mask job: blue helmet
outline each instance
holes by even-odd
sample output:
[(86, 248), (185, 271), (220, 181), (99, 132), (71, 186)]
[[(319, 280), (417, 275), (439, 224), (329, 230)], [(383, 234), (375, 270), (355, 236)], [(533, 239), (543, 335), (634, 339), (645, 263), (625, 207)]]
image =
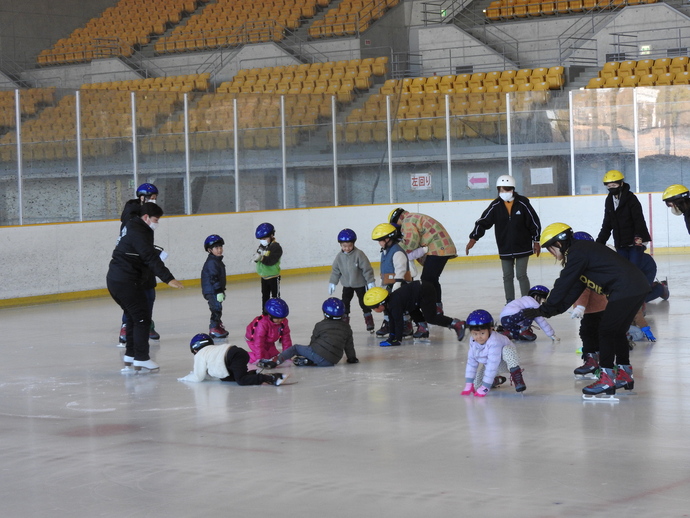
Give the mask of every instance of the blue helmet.
[(150, 183), (143, 183), (137, 188), (136, 193), (136, 197), (143, 196), (148, 197), (152, 195), (157, 195), (159, 191), (156, 186)]
[(573, 232), (573, 239), (578, 240), (594, 241), (593, 237), (588, 233), (583, 231)]
[(487, 310), (479, 309), (474, 311), (469, 314), (466, 320), (466, 324), (469, 328), (476, 327), (486, 329), (493, 327), (494, 322), (491, 314)]
[(257, 239), (261, 239), (270, 236), (275, 233), (275, 229), (273, 225), (269, 223), (265, 222), (256, 227), (255, 236)]
[(222, 246), (225, 244), (223, 238), (216, 234), (212, 234), (207, 237), (204, 242), (204, 250), (207, 251), (217, 246)]
[(289, 313), (289, 308), (286, 302), (279, 298), (269, 298), (265, 304), (265, 312), (269, 315), (275, 318), (286, 318)]
[(340, 231), (337, 238), (338, 242), (350, 242), (354, 243), (357, 239), (357, 234), (352, 230), (347, 228)]
[(538, 296), (545, 299), (549, 296), (550, 291), (548, 288), (542, 285), (536, 285), (532, 287), (531, 287), (528, 293), (528, 296), (533, 297)]
[(345, 307), (343, 302), (338, 298), (332, 297), (325, 300), (322, 306), (322, 310), (327, 318), (336, 319), (341, 319), (345, 311)]
[(209, 335), (204, 333), (200, 333), (195, 335), (190, 342), (190, 349), (193, 354), (195, 354), (200, 350), (205, 347), (209, 345), (214, 345), (214, 341)]

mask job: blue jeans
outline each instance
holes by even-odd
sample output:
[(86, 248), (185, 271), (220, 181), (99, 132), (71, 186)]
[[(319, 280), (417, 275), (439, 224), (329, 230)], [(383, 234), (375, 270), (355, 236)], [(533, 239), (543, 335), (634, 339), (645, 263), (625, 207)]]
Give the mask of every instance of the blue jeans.
[(315, 353), (311, 347), (295, 344), (279, 354), (279, 358), (284, 361), (298, 355), (306, 358), (314, 362), (318, 367), (329, 367), (335, 365), (326, 360), (316, 353)]

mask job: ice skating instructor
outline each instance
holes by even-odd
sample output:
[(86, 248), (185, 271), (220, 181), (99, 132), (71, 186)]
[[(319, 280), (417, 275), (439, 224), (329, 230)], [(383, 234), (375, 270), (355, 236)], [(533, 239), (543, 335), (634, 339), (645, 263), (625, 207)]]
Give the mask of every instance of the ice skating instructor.
[(154, 246), (154, 230), (163, 214), (163, 209), (154, 203), (148, 202), (141, 206), (140, 215), (132, 217), (126, 224), (122, 231), (117, 244), (113, 252), (107, 275), (107, 287), (112, 297), (124, 311), (127, 335), (124, 359), (125, 367), (122, 371), (145, 369), (151, 371), (160, 368), (149, 356), (149, 334), (151, 317), (144, 286), (149, 269), (164, 282), (175, 288), (183, 288), (164, 264)]
[(632, 367), (629, 360), (629, 348), (626, 332), (650, 288), (649, 284), (643, 273), (629, 261), (605, 245), (589, 241), (573, 239), (573, 229), (565, 223), (553, 223), (543, 230), (539, 244), (550, 252), (564, 266), (547, 299), (540, 308), (527, 309), (522, 312), (531, 318), (539, 316), (551, 317), (566, 311), (586, 288), (608, 297), (608, 303), (603, 313), (599, 327), (600, 359), (600, 375), (596, 382), (582, 389), (584, 395), (614, 395), (617, 388), (632, 389), (634, 384)]

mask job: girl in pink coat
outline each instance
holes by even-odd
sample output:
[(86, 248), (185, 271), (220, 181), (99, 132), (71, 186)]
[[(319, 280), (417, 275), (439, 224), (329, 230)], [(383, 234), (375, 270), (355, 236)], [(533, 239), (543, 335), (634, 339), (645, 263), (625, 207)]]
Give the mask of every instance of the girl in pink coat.
[(279, 354), (275, 344), (278, 340), (282, 343), (282, 352), (292, 346), (289, 324), (287, 318), (289, 311), (288, 305), (281, 298), (270, 298), (265, 305), (263, 314), (257, 317), (247, 326), (245, 338), (250, 350), (250, 363), (254, 363), (263, 358), (271, 358)]

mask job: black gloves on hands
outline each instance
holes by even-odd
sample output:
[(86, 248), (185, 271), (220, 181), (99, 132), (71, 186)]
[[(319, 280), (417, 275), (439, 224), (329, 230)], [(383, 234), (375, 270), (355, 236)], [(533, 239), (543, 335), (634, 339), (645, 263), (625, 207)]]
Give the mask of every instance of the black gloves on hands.
[(356, 358), (349, 358), (345, 361), (350, 364), (354, 364), (359, 363), (359, 362), (358, 358), (354, 357)]

